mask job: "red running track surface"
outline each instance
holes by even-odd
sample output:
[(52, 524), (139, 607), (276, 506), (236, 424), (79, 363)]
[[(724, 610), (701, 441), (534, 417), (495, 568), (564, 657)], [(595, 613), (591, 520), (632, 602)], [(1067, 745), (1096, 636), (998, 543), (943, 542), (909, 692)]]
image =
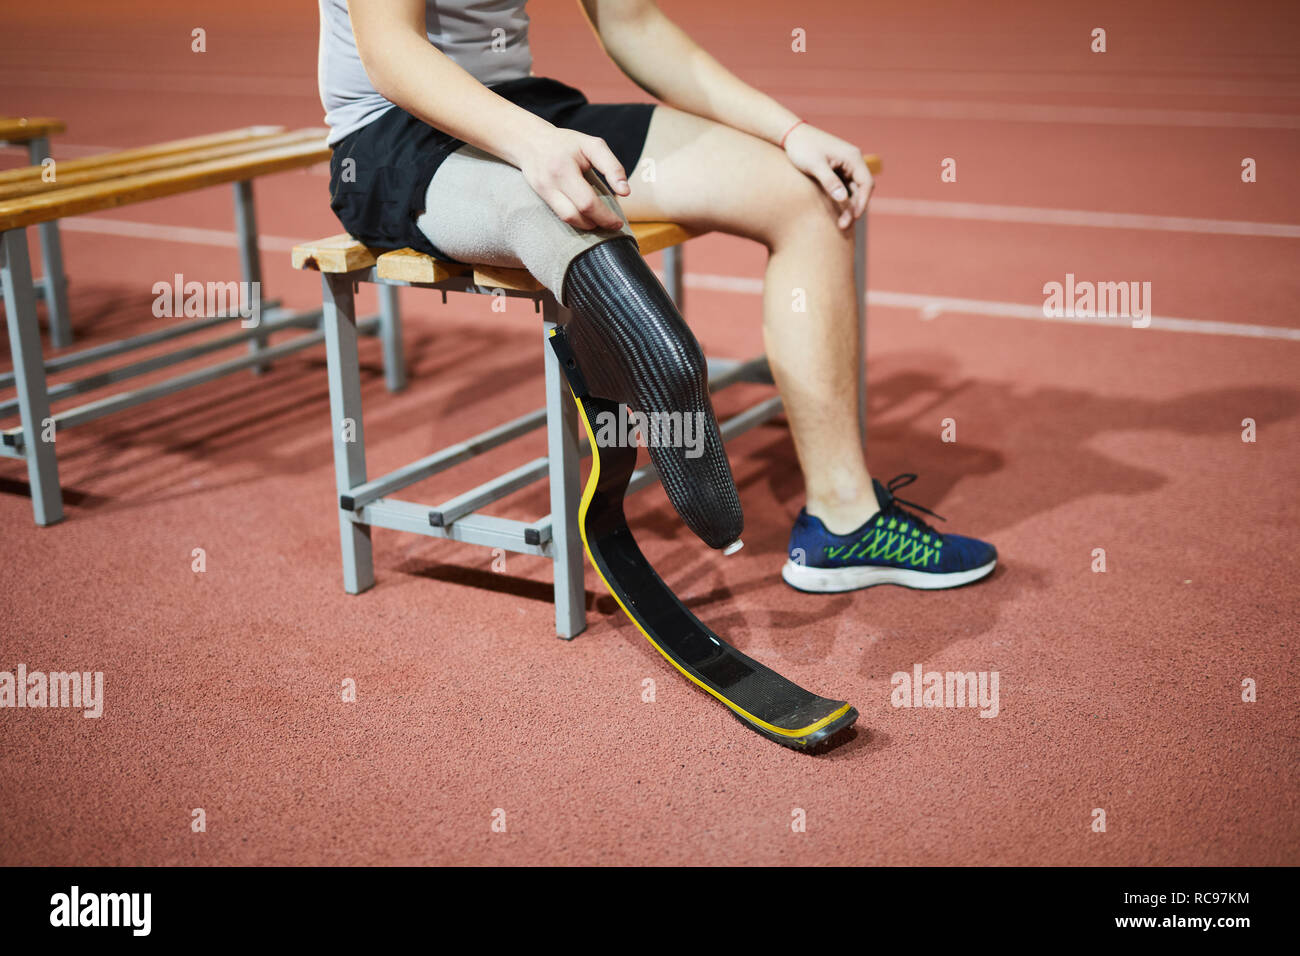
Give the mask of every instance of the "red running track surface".
[[(658, 489), (634, 498), (630, 510), (647, 554), (696, 613), (740, 648), (808, 687), (849, 698), (862, 713), (856, 737), (821, 758), (792, 753), (753, 736), (668, 668), (587, 573), (591, 628), (572, 644), (553, 639), (547, 562), (515, 555), (497, 572), (489, 551), (380, 531), (375, 534), (378, 587), (360, 598), (341, 592), (323, 352), (288, 359), (255, 384), (241, 375), (59, 436), (69, 521), (35, 529), (21, 463), (0, 461), (1, 668), (103, 670), (107, 704), (98, 721), (60, 710), (0, 710), (0, 863), (681, 863), (1204, 864), (1297, 863), (1297, 579), (1300, 299), (1300, 25), (1294, 5), (1182, 3), (715, 3), (663, 5), (737, 73), (886, 161), (871, 216), (870, 461), (878, 476), (919, 471), (911, 496), (998, 545), (1004, 562), (989, 582), (945, 594), (886, 589), (824, 598), (793, 593), (776, 576), (803, 490), (784, 424), (744, 435), (730, 451), (747, 516), (746, 550), (725, 560), (685, 532)], [(256, 123), (316, 125), (314, 3), (47, 3), (6, 11), (0, 50), (5, 112), (64, 117), (56, 155), (73, 156)], [(376, 474), (540, 404), (540, 331), (530, 310), (405, 293), (412, 386), (398, 397), (384, 391), (375, 342), (363, 351), (370, 469)], [(236, 277), (229, 192), (213, 190), (68, 222), (63, 234), (78, 341), (92, 344), (166, 324), (148, 316), (155, 281)], [(761, 250), (736, 238), (708, 237), (688, 247), (688, 316), (711, 354), (745, 355), (758, 349)], [(268, 292), (303, 307), (318, 301), (318, 279), (289, 269), (288, 245), (336, 231), (321, 169), (258, 182)], [(1141, 330), (1035, 319), (1044, 282), (1082, 278), (1151, 281), (1156, 315), (1196, 321)], [(644, 98), (600, 56), (571, 3), (532, 5), (537, 70), (583, 87), (594, 98)], [(891, 707), (891, 674), (932, 670), (999, 672), (1000, 713)], [(538, 435), (413, 490), (432, 502), (543, 452)], [(544, 486), (509, 498), (499, 513), (528, 519), (547, 510)], [(1108, 30), (1105, 55), (1088, 51), (1095, 26)], [(944, 157), (957, 159), (958, 182), (939, 181)], [(189, 52), (194, 27), (207, 30), (207, 53)], [(1241, 182), (1242, 158), (1256, 159), (1258, 182)], [(344, 678), (357, 681), (357, 703), (339, 702)], [(790, 51), (793, 29), (807, 30), (807, 53)], [(723, 414), (759, 393), (728, 392)], [(191, 833), (191, 810), (202, 807), (208, 832)], [(940, 441), (943, 419), (957, 421), (957, 442)], [(1243, 418), (1257, 422), (1257, 442), (1241, 441)], [(1242, 702), (1243, 678), (1257, 682), (1258, 701)], [(190, 571), (196, 547), (207, 551), (206, 573)], [(490, 831), (495, 809), (506, 810), (507, 833)], [(1107, 832), (1092, 832), (1094, 808), (1106, 810)]]

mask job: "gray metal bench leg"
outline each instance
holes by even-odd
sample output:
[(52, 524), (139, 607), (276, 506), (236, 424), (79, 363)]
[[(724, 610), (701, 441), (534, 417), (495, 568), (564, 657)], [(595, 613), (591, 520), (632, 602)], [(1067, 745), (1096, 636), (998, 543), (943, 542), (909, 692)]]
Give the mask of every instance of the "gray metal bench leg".
[(43, 527), (57, 522), (64, 517), (54, 440), (44, 441), (42, 433), (50, 416), (50, 411), (26, 233), (22, 228), (0, 233), (0, 271), (22, 432), (23, 450), (27, 464), (35, 522)]
[[(260, 323), (261, 316), (261, 293), (262, 274), (252, 180), (233, 183), (236, 230), (242, 277), (249, 290), (250, 300)], [(250, 353), (256, 354), (267, 347), (268, 336), (262, 335), (249, 340), (248, 346)], [(269, 368), (269, 364), (258, 364), (251, 367), (253, 375), (260, 375)]]
[(664, 281), (665, 287), (679, 311), (684, 311), (683, 247), (679, 246), (673, 246), (663, 249)]
[(864, 213), (855, 223), (855, 246), (854, 277), (858, 314), (859, 364), (858, 397), (860, 439), (865, 448), (867, 440), (867, 300), (867, 221), (868, 213)]
[[(53, 347), (62, 348), (71, 344), (72, 336), (68, 313), (66, 276), (64, 269), (58, 221), (54, 220), (37, 225), (42, 257), (43, 275), (40, 281), (47, 308), (50, 340)], [(48, 139), (41, 137), (29, 141), (29, 155), (32, 165), (39, 165), (51, 155)]]
[(401, 318), (398, 295), (400, 287), (384, 284), (377, 285), (379, 301), (380, 333), (384, 359), (385, 379), (388, 390), (395, 393), (401, 391), (406, 387), (407, 381), (402, 334)]
[[(571, 639), (584, 630), (586, 625), (583, 546), (578, 527), (578, 513), (581, 496), (579, 463), (578, 426), (575, 406), (565, 377), (549, 342), (544, 342), (544, 351), (549, 472), (556, 623), (557, 634), (562, 638)], [(567, 314), (550, 295), (544, 301), (544, 332), (547, 336)]]
[[(323, 274), (323, 322), (325, 335), (337, 496), (346, 495), (353, 487), (366, 483), (366, 470), (355, 305), (351, 276)], [(358, 594), (374, 585), (373, 560), (370, 527), (353, 521), (353, 513), (338, 507), (345, 591)]]

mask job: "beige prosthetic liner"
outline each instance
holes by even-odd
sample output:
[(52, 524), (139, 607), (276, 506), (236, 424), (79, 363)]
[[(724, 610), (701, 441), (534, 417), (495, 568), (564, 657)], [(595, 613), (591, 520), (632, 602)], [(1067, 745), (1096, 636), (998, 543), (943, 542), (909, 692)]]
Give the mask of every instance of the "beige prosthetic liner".
[[(571, 260), (594, 246), (621, 235), (632, 235), (625, 223), (623, 230), (578, 230), (561, 220), (527, 183), (519, 169), (468, 144), (443, 161), (427, 189), (425, 211), (415, 223), (434, 245), (451, 257), (464, 263), (526, 269), (563, 303), (563, 282)], [(586, 174), (601, 201), (623, 216), (615, 198), (592, 170)]]

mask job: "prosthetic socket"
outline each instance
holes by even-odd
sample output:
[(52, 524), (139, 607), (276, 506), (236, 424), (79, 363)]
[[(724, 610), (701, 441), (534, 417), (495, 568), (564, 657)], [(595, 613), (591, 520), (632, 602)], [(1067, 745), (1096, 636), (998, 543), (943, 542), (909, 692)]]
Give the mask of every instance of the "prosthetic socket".
[(711, 547), (722, 549), (739, 539), (743, 526), (742, 510), (708, 391), (706, 362), (701, 348), (670, 297), (641, 256), (633, 237), (620, 236), (588, 249), (571, 262), (564, 279), (564, 302), (573, 315), (564, 330), (570, 355), (562, 358), (572, 382), (577, 374), (591, 397), (619, 404), (653, 422), (685, 422), (684, 432), (697, 431), (694, 442), (648, 441), (649, 453), (672, 505), (689, 528)]

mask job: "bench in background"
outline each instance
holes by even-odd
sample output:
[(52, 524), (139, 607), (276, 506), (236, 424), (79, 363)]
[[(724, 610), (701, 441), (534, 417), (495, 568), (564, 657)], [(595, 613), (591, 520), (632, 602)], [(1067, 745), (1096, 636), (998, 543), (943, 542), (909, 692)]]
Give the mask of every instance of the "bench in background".
[[(66, 277), (63, 269), (61, 244), (57, 221), (39, 224), (38, 230), (43, 270), (41, 278), (35, 285), (35, 293), (46, 302), (51, 343), (57, 348), (70, 344), (71, 337), (67, 311)], [(44, 161), (52, 157), (49, 140), (50, 135), (64, 132), (66, 127), (62, 121), (51, 118), (26, 118), (0, 117), (0, 145), (22, 145), (27, 147), (30, 166), (22, 168), (39, 183), (45, 170)], [(17, 171), (0, 172), (1, 177)]]
[[(14, 371), (0, 375), (0, 388), (14, 388), (14, 398), (0, 400), (0, 418), (18, 415), (18, 426), (0, 429), (0, 455), (26, 460), (35, 521), (44, 526), (64, 517), (54, 442), (41, 439), (48, 423), (60, 430), (243, 370), (262, 371), (273, 360), (323, 342), (319, 310), (294, 313), (262, 298), (259, 324), (83, 378), (49, 385), (47, 376), (242, 320), (239, 313), (203, 316), (119, 341), (43, 359), (26, 233), (28, 226), (41, 228), (67, 216), (82, 215), (228, 183), (233, 186), (237, 240), (243, 282), (261, 284), (262, 274), (252, 187), (255, 177), (314, 165), (330, 158), (322, 128), (287, 132), (278, 127), (252, 127), (61, 163), (56, 183), (44, 183), (37, 166), (0, 173), (0, 268)], [(241, 344), (248, 350), (244, 355), (52, 413), (51, 403)], [(381, 292), (380, 317), (362, 320), (363, 332), (396, 326), (396, 289)], [(303, 333), (271, 346), (271, 334), (291, 329)]]

